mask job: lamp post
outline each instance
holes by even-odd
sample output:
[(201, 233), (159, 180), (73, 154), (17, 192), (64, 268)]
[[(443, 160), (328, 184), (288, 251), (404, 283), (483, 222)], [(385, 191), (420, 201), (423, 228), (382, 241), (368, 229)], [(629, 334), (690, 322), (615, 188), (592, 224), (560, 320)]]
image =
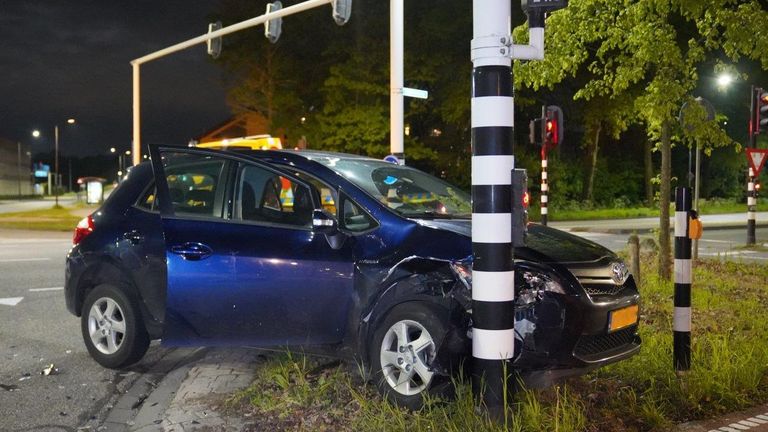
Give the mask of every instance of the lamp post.
[[(58, 188), (60, 187), (59, 158), (59, 126), (57, 123), (54, 127), (54, 150), (55, 154), (54, 159), (54, 178), (53, 187), (55, 199), (55, 207), (59, 207), (58, 194)], [(76, 123), (75, 118), (68, 118), (66, 121), (67, 124), (72, 125)], [(33, 137), (38, 138), (41, 134), (39, 130), (34, 130), (32, 133)]]

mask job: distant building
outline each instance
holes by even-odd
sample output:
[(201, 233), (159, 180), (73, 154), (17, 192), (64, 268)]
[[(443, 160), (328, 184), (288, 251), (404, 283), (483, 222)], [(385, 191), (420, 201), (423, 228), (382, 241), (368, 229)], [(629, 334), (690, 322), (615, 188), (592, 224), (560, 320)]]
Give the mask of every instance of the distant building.
[(194, 144), (219, 141), (229, 139), (260, 135), (270, 135), (281, 139), (283, 148), (290, 148), (307, 149), (307, 141), (305, 137), (295, 138), (290, 141), (282, 129), (274, 130), (269, 130), (267, 119), (260, 114), (256, 113), (241, 113), (234, 116), (228, 120), (214, 127), (194, 140)]
[(242, 137), (266, 134), (275, 135), (267, 128), (267, 120), (259, 114), (255, 113), (243, 113), (237, 115), (206, 132), (195, 141), (202, 143)]
[(15, 196), (20, 193), (23, 195), (31, 195), (33, 192), (33, 188), (31, 166), (32, 168), (30, 149), (29, 145), (20, 144), (1, 138), (0, 139), (0, 196)]

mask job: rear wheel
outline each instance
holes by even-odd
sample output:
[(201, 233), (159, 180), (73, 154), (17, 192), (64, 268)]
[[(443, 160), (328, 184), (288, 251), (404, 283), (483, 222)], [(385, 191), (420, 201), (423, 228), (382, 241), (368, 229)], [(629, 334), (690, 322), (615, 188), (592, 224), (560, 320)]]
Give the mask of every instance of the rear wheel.
[(149, 343), (149, 337), (134, 301), (121, 290), (111, 285), (102, 284), (96, 287), (89, 293), (84, 302), (81, 317), (81, 329), (86, 346), (91, 356), (102, 366), (110, 368), (120, 368), (136, 362), (146, 353)]
[(372, 343), (369, 348), (369, 356), (372, 367), (373, 377), (379, 390), (390, 402), (413, 409), (419, 409), (423, 404), (424, 394), (444, 395), (450, 384), (450, 379), (434, 369), (439, 349), (446, 334), (447, 325), (433, 309), (418, 303), (410, 303), (395, 307), (376, 329)]

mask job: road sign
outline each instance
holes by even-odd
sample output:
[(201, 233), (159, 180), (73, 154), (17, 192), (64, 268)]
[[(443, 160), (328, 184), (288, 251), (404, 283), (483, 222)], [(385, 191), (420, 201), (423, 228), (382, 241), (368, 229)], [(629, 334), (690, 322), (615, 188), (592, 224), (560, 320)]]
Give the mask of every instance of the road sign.
[(405, 87), (403, 87), (403, 96), (408, 97), (423, 99), (427, 99), (428, 97), (428, 91), (424, 90), (417, 89)]
[(390, 155), (384, 157), (383, 161), (395, 164), (400, 164), (399, 159), (397, 156), (393, 155), (390, 154)]
[(754, 173), (756, 177), (759, 175), (760, 171), (768, 158), (768, 149), (759, 149), (747, 148), (746, 151), (748, 162)]

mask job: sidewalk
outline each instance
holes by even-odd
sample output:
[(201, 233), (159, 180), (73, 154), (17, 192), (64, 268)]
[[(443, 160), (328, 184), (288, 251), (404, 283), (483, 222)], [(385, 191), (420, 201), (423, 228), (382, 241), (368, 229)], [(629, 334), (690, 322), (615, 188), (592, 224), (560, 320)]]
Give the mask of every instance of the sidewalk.
[[(560, 221), (549, 222), (548, 226), (567, 231), (596, 232), (619, 234), (646, 233), (659, 228), (659, 218), (654, 216), (649, 218), (612, 219), (604, 220)], [(746, 228), (746, 212), (741, 213), (705, 215), (700, 217), (705, 230), (736, 228)], [(756, 227), (768, 227), (768, 212), (757, 212), (756, 217)], [(674, 214), (670, 219), (670, 228), (674, 229)]]
[(103, 424), (95, 429), (102, 432), (176, 432), (201, 431), (242, 431), (248, 428), (247, 419), (216, 412), (216, 406), (229, 396), (240, 390), (247, 388), (252, 382), (256, 368), (265, 357), (260, 350), (247, 348), (229, 349), (200, 348), (173, 350), (120, 397), (108, 414)]

